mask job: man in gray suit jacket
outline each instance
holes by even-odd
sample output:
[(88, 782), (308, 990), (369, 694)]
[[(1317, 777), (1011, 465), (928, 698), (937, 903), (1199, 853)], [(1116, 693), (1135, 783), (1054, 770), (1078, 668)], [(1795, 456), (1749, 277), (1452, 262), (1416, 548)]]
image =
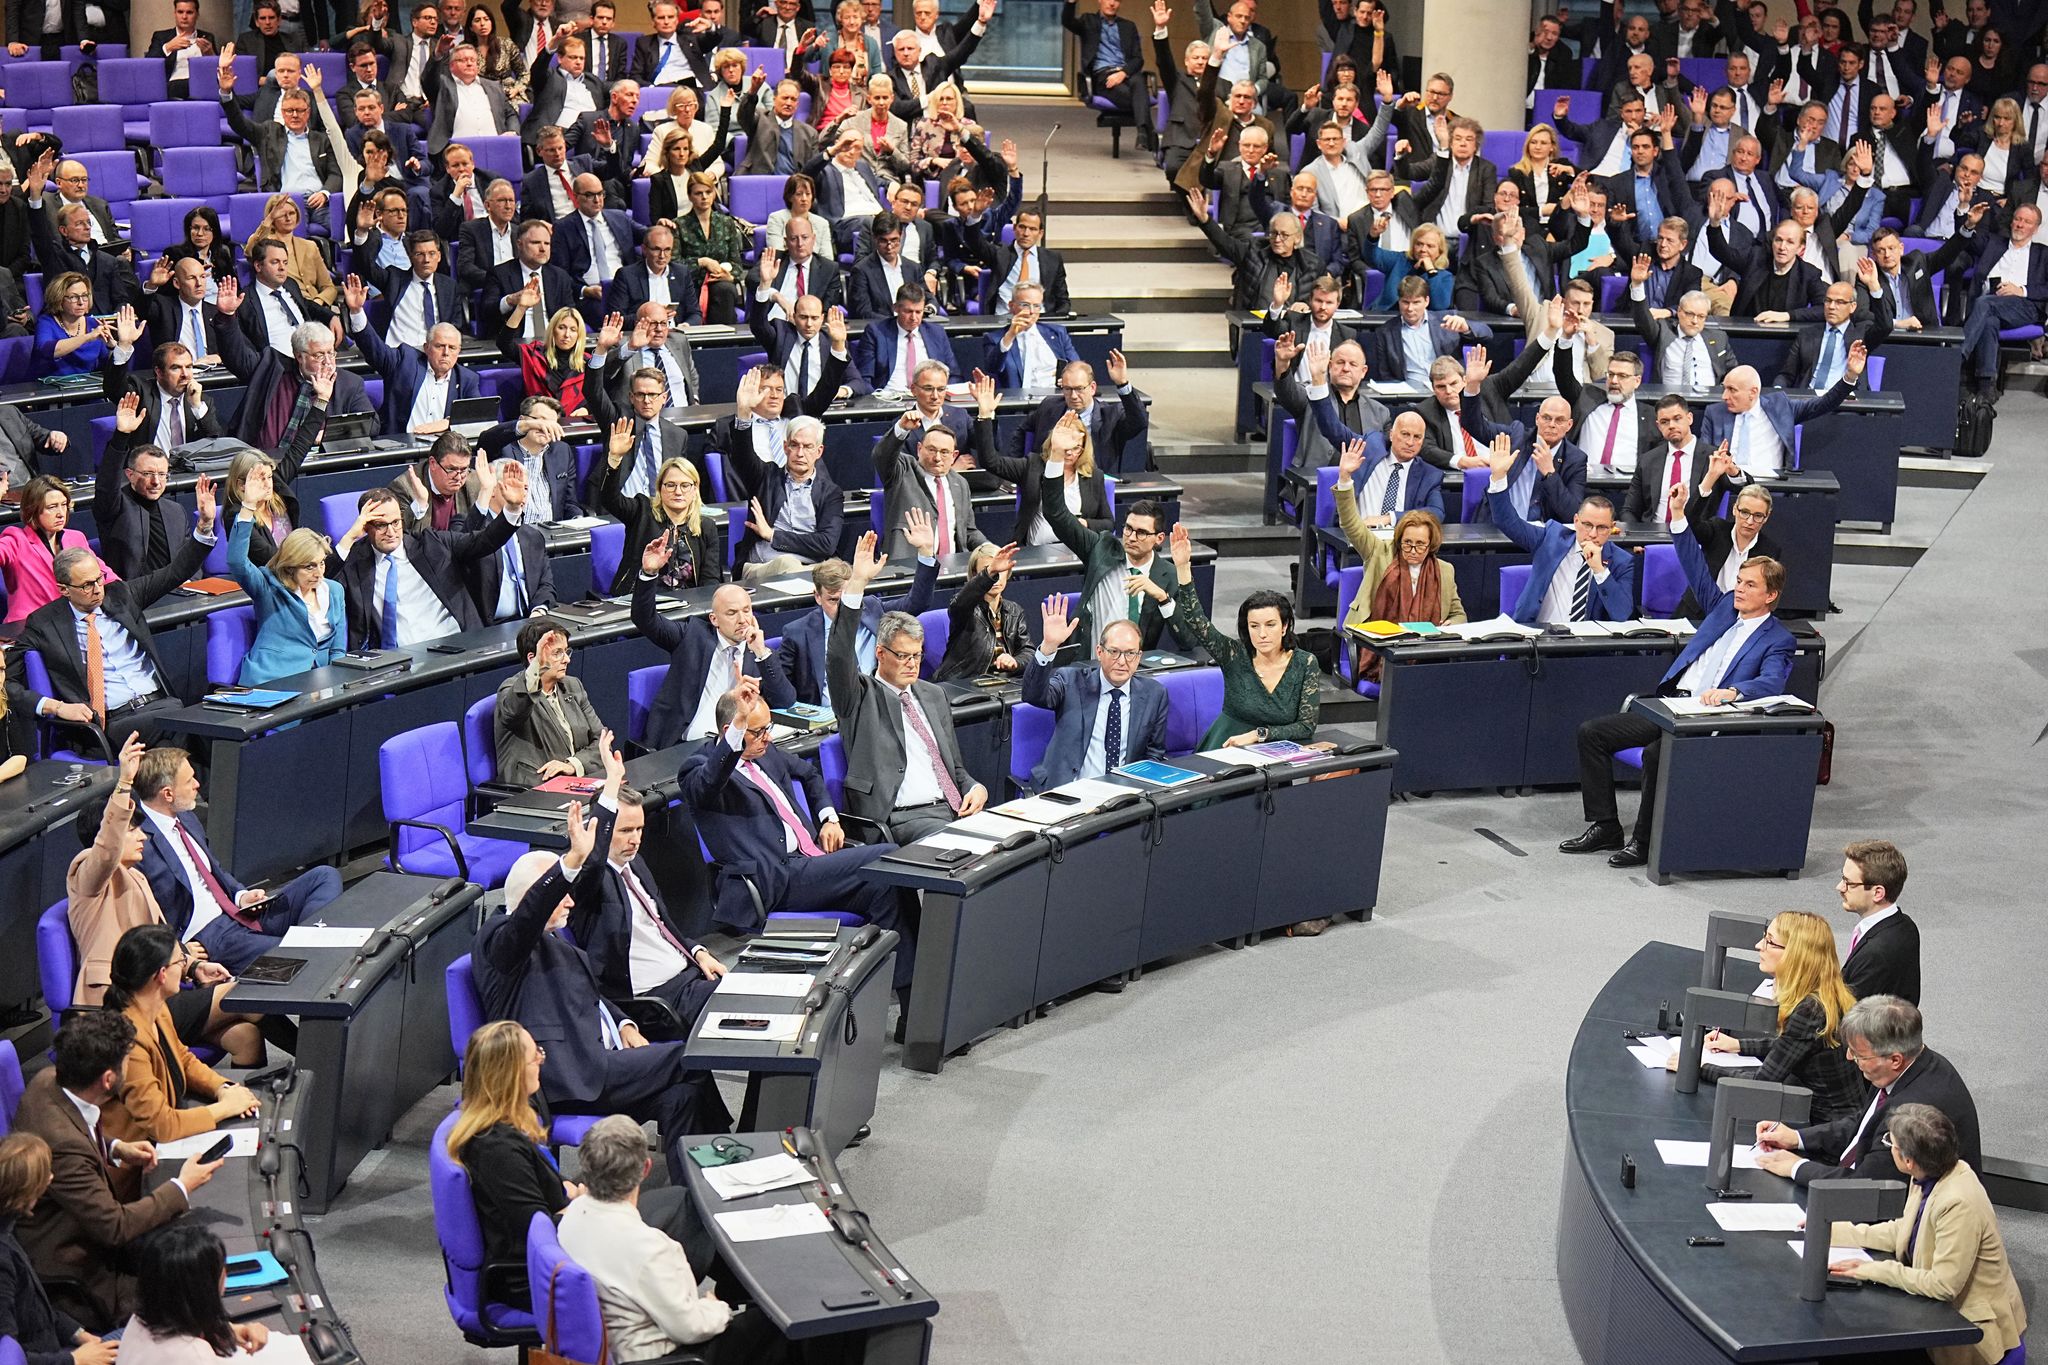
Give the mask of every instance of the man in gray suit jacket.
[[(838, 718), (847, 761), (844, 793), (848, 814), (883, 828), (894, 843), (910, 843), (986, 805), (988, 790), (966, 769), (953, 728), (947, 694), (939, 685), (919, 680), (923, 631), (916, 616), (890, 611), (878, 623), (876, 673), (860, 672), (854, 631), (830, 631), (827, 649), (827, 684), (831, 706)], [(873, 532), (862, 536), (841, 596), (840, 609), (858, 614), (868, 586), (887, 560), (876, 556)]]
[(1143, 649), (1142, 636), (1135, 621), (1115, 619), (1102, 629), (1095, 650), (1096, 666), (1077, 663), (1053, 669), (1054, 658), (1079, 626), (1078, 615), (1070, 616), (1064, 595), (1053, 595), (1042, 604), (1042, 643), (1026, 662), (1022, 680), (1024, 702), (1055, 711), (1057, 722), (1039, 765), (1032, 772), (1032, 789), (1041, 791), (1083, 778), (1101, 779), (1126, 762), (1164, 759), (1168, 701), (1165, 689), (1155, 678), (1137, 676)]
[[(775, 85), (771, 108), (758, 111), (758, 101), (751, 91), (742, 103), (739, 121), (748, 136), (749, 149), (741, 174), (794, 174), (818, 155), (818, 132), (809, 122), (797, 117), (797, 103), (802, 90), (795, 80), (785, 79)], [(782, 142), (785, 131), (789, 139), (787, 146)]]
[[(913, 408), (877, 440), (872, 459), (884, 497), (884, 530), (887, 556), (905, 562), (914, 552), (903, 531), (907, 511), (917, 507), (932, 518), (937, 534), (935, 553), (942, 559), (948, 554), (968, 552), (989, 539), (975, 524), (971, 493), (963, 476), (951, 471), (960, 446), (956, 433), (942, 425), (923, 430), (923, 417)], [(912, 431), (921, 433), (914, 454), (902, 445)]]
[(433, 102), (433, 116), (427, 144), (430, 155), (439, 158), (454, 138), (457, 112), (463, 103), (480, 99), (484, 101), (497, 135), (519, 132), (516, 110), (507, 99), (499, 82), (478, 76), (480, 61), (475, 47), (464, 44), (450, 52), (445, 73)]

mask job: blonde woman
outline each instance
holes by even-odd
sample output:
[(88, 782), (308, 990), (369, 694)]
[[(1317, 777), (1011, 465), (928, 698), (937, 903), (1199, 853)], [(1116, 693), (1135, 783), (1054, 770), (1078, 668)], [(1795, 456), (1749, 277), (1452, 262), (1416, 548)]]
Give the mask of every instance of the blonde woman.
[(488, 1301), (517, 1305), (529, 1303), (524, 1250), (531, 1216), (538, 1211), (556, 1220), (581, 1187), (565, 1181), (544, 1148), (548, 1136), (533, 1105), (546, 1053), (518, 1022), (505, 1020), (487, 1024), (472, 1035), (465, 1050), (461, 1106), (446, 1143), (449, 1155), (465, 1167), (485, 1242), (486, 1262), (504, 1267), (484, 1285)]
[(589, 418), (584, 385), (587, 362), (587, 327), (579, 311), (564, 306), (549, 319), (545, 339), (521, 343), (519, 357), (525, 396), (546, 396), (554, 399), (572, 420), (583, 421)]
[[(1779, 1029), (1773, 1038), (1740, 1038), (1717, 1030), (1707, 1035), (1702, 1074), (1715, 1079), (1728, 1076), (1798, 1085), (1811, 1089), (1813, 1122), (1822, 1123), (1861, 1113), (1869, 1101), (1869, 1087), (1844, 1051), (1837, 1030), (1842, 1017), (1856, 1002), (1841, 976), (1832, 929), (1824, 919), (1808, 912), (1788, 911), (1774, 916), (1757, 945), (1762, 972), (1771, 979)], [(1714, 1053), (1765, 1057), (1761, 1070), (1733, 1070), (1712, 1065)], [(1675, 1055), (1666, 1066), (1676, 1069)]]
[(1423, 223), (1414, 228), (1406, 254), (1396, 254), (1375, 245), (1365, 253), (1364, 263), (1383, 272), (1385, 279), (1376, 307), (1390, 311), (1397, 307), (1399, 283), (1411, 274), (1421, 277), (1428, 285), (1431, 311), (1446, 311), (1452, 307), (1454, 280), (1451, 257), (1445, 234), (1435, 223)]
[(689, 86), (677, 86), (671, 93), (662, 110), (645, 115), (644, 120), (653, 135), (638, 172), (642, 175), (654, 175), (663, 167), (665, 150), (672, 140), (688, 134), (689, 168), (723, 176), (727, 168), (722, 159), (727, 142), (732, 114), (730, 107), (720, 107), (716, 126), (701, 121), (701, 102), (696, 90)]
[(979, 414), (972, 433), (976, 464), (1017, 486), (1019, 499), (1016, 525), (1026, 527), (1025, 546), (1053, 545), (1060, 541), (1041, 509), (1046, 492), (1043, 476), (1045, 463), (1056, 460), (1063, 463), (1062, 479), (1055, 495), (1061, 497), (1068, 512), (1091, 532), (1108, 530), (1112, 517), (1106, 485), (1096, 463), (1091, 434), (1077, 424), (1059, 423), (1048, 433), (1043, 451), (1014, 457), (998, 451), (995, 440), (996, 384), (993, 377), (981, 375), (970, 383)]
[[(926, 116), (918, 120), (911, 131), (908, 154), (918, 173), (927, 179), (950, 180), (947, 168), (965, 159), (966, 144), (982, 142), (981, 126), (962, 116), (962, 98), (958, 85), (948, 81), (932, 89), (925, 102)], [(972, 154), (975, 164), (986, 164), (992, 159), (984, 145), (975, 148)]]
[(263, 221), (245, 244), (245, 253), (252, 257), (258, 241), (273, 240), (282, 243), (287, 252), (289, 278), (297, 282), (305, 296), (330, 308), (334, 303), (339, 291), (317, 246), (310, 240), (297, 234), (303, 218), (301, 207), (291, 194), (279, 193), (270, 196), (264, 207)]
[(2031, 145), (2021, 124), (2021, 111), (2017, 101), (2007, 96), (1992, 103), (1984, 121), (1982, 146), (1977, 149), (1983, 160), (1982, 187), (1995, 197), (2005, 196), (2010, 188), (2034, 170)]
[(1567, 196), (1576, 175), (1575, 168), (1558, 158), (1558, 139), (1556, 131), (1549, 123), (1539, 123), (1530, 129), (1525, 139), (1521, 157), (1509, 169), (1507, 178), (1517, 185), (1524, 205), (1533, 207), (1539, 221), (1547, 219), (1553, 207)]
[(657, 575), (665, 587), (683, 587), (723, 581), (722, 538), (704, 522), (699, 476), (695, 466), (682, 455), (666, 458), (656, 470), (654, 495), (622, 493), (628, 456), (635, 448), (634, 418), (622, 417), (614, 424), (608, 441), (607, 465), (599, 487), (599, 509), (626, 524), (626, 537), (617, 575), (607, 590), (613, 597), (630, 592), (646, 551), (659, 541), (667, 552)]

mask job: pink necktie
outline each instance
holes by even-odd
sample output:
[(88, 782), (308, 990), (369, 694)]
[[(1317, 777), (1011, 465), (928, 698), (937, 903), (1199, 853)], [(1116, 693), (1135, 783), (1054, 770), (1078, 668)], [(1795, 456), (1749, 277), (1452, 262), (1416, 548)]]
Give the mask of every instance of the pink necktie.
[(799, 851), (808, 857), (822, 856), (824, 851), (815, 841), (802, 820), (796, 814), (775, 782), (751, 760), (742, 760), (739, 765), (742, 773), (767, 796), (780, 819), (794, 835)]
[(1864, 931), (1860, 924), (1852, 933), (1850, 953), (1853, 955), (1859, 944)]
[(917, 347), (917, 333), (913, 331), (904, 334), (904, 371), (907, 388), (914, 384), (914, 372), (919, 362)]
[(622, 878), (631, 896), (653, 923), (663, 940), (687, 959), (692, 956), (688, 949), (673, 933), (655, 906), (650, 896), (638, 881), (631, 868), (622, 869)]
[(1679, 486), (1682, 478), (1681, 472), (1687, 463), (1685, 450), (1679, 449), (1673, 452), (1665, 504), (1662, 510), (1661, 519), (1668, 528), (1671, 521), (1671, 510), (1668, 498), (1668, 490)]
[(1610, 421), (1603, 445), (1600, 462), (1603, 467), (1610, 467), (1618, 430), (1620, 406), (1613, 406)]
[(911, 694), (906, 690), (898, 694), (905, 719), (925, 746), (937, 782), (950, 808), (957, 813), (961, 806), (961, 796), (957, 785), (942, 758), (938, 746), (919, 705)]
[(952, 552), (952, 546), (948, 491), (943, 474), (934, 479), (935, 537), (935, 546), (938, 553), (943, 554)]

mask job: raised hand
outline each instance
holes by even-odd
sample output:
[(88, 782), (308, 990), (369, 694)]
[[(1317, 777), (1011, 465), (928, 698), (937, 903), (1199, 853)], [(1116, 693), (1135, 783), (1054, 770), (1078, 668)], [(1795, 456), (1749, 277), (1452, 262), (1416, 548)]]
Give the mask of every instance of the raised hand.
[(152, 267), (148, 282), (149, 287), (152, 291), (161, 289), (170, 283), (172, 276), (171, 266), (167, 256), (160, 256)]
[(1044, 599), (1041, 608), (1041, 649), (1048, 654), (1056, 653), (1071, 637), (1078, 626), (1078, 617), (1070, 617), (1065, 594), (1052, 594)]
[(123, 397), (116, 411), (116, 430), (124, 434), (131, 434), (141, 428), (144, 418), (140, 393), (131, 391)]
[(1649, 255), (1639, 253), (1632, 259), (1629, 278), (1632, 286), (1645, 285), (1649, 277), (1651, 266), (1651, 259)]
[(368, 298), (368, 288), (357, 274), (350, 273), (343, 282), (342, 291), (345, 304), (351, 314), (362, 312), (366, 306)]
[(970, 391), (976, 402), (978, 415), (984, 418), (991, 418), (995, 415), (998, 403), (996, 382), (994, 378), (977, 369), (972, 374), (969, 385)]
[[(1209, 216), (1206, 195), (1199, 190), (1189, 189), (1184, 191), (1191, 215), (1197, 224), (1208, 221)], [(1220, 146), (1220, 141), (1214, 145)]]
[(1176, 522), (1169, 536), (1169, 551), (1179, 576), (1183, 582), (1187, 581), (1191, 572), (1192, 544), (1185, 522)]
[(1014, 569), (1016, 559), (1020, 547), (1014, 542), (1010, 542), (999, 549), (991, 561), (988, 571), (998, 576), (1006, 575)]
[(936, 543), (936, 529), (932, 516), (921, 509), (913, 507), (906, 511), (903, 530), (904, 538), (920, 558), (929, 557), (933, 554)]
[(237, 279), (234, 275), (230, 274), (223, 277), (218, 283), (216, 309), (222, 316), (231, 316), (235, 314), (242, 300), (243, 295)]
[(1306, 355), (1311, 385), (1321, 385), (1327, 383), (1330, 357), (1328, 345), (1320, 340), (1312, 340), (1307, 344)]
[(1667, 522), (1675, 523), (1683, 519), (1689, 490), (1681, 483), (1670, 487), (1667, 494)]
[(1362, 439), (1355, 439), (1345, 443), (1339, 452), (1338, 473), (1340, 482), (1348, 483), (1353, 480), (1364, 462), (1366, 451), (1366, 442)]
[(1288, 272), (1282, 271), (1276, 275), (1271, 294), (1271, 309), (1276, 312), (1284, 310), (1293, 296), (1292, 280)]
[(641, 558), (641, 569), (643, 576), (657, 577), (667, 565), (675, 531), (670, 527), (650, 542), (643, 550)]
[(116, 340), (120, 346), (132, 348), (140, 339), (144, 332), (144, 325), (137, 315), (132, 305), (123, 305), (116, 315), (114, 331)]
[(850, 579), (863, 589), (878, 576), (887, 563), (887, 556), (877, 554), (878, 536), (871, 530), (862, 535), (857, 544), (850, 568)]
[(1859, 340), (1850, 346), (1845, 366), (1846, 372), (1850, 377), (1860, 379), (1866, 367), (1868, 356), (1868, 350), (1864, 342)]
[(1491, 374), (1491, 364), (1487, 348), (1482, 345), (1472, 348), (1465, 366), (1465, 384), (1468, 393), (1476, 392)]
[(570, 847), (562, 862), (565, 868), (579, 869), (587, 863), (595, 848), (597, 827), (595, 818), (586, 818), (584, 807), (580, 802), (572, 801), (565, 812), (565, 833)]
[(828, 310), (824, 322), (824, 327), (832, 352), (837, 353), (845, 349), (848, 335), (847, 316), (844, 308), (836, 305)]
[(1168, 27), (1171, 18), (1172, 12), (1164, 0), (1154, 0), (1151, 9), (1151, 15), (1155, 29)]
[(208, 476), (200, 474), (194, 488), (195, 504), (198, 515), (197, 528), (201, 534), (210, 533), (214, 525), (217, 507), (216, 498), (216, 485)]
[(1493, 479), (1505, 481), (1512, 469), (1515, 462), (1515, 454), (1510, 436), (1503, 432), (1494, 438), (1487, 450), (1488, 466)]
[(118, 753), (118, 776), (120, 784), (132, 786), (138, 769), (140, 760), (146, 750), (146, 746), (138, 734), (131, 732)]
[(1274, 342), (1273, 363), (1276, 374), (1283, 373), (1292, 368), (1300, 356), (1302, 349), (1301, 341), (1291, 329), (1281, 334)]
[[(1568, 117), (1570, 110), (1570, 101), (1568, 97), (1557, 97), (1553, 103), (1553, 120), (1562, 120)], [(1382, 78), (1386, 77), (1383, 71)]]
[(616, 349), (619, 345), (624, 333), (624, 318), (622, 313), (614, 312), (607, 315), (604, 320), (595, 343), (596, 349), (607, 352)]

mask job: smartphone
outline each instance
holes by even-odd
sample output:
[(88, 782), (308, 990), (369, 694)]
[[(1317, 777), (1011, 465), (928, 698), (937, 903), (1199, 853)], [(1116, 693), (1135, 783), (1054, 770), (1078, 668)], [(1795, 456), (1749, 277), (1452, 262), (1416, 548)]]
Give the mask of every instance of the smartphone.
[(428, 646), (429, 652), (442, 655), (457, 656), (465, 654), (467, 650), (464, 646), (449, 644), (435, 644)]
[(231, 1134), (224, 1134), (220, 1139), (200, 1154), (201, 1163), (210, 1163), (225, 1157), (233, 1145), (233, 1138)]
[(1080, 805), (1080, 798), (1070, 794), (1055, 792), (1042, 793), (1044, 800), (1061, 805)]
[(745, 1031), (764, 1031), (770, 1026), (770, 1019), (756, 1017), (754, 1018), (729, 1018), (721, 1020), (718, 1026), (722, 1030)]
[(863, 1289), (857, 1292), (833, 1294), (820, 1297), (821, 1306), (829, 1311), (835, 1311), (879, 1306), (879, 1297), (873, 1290)]

